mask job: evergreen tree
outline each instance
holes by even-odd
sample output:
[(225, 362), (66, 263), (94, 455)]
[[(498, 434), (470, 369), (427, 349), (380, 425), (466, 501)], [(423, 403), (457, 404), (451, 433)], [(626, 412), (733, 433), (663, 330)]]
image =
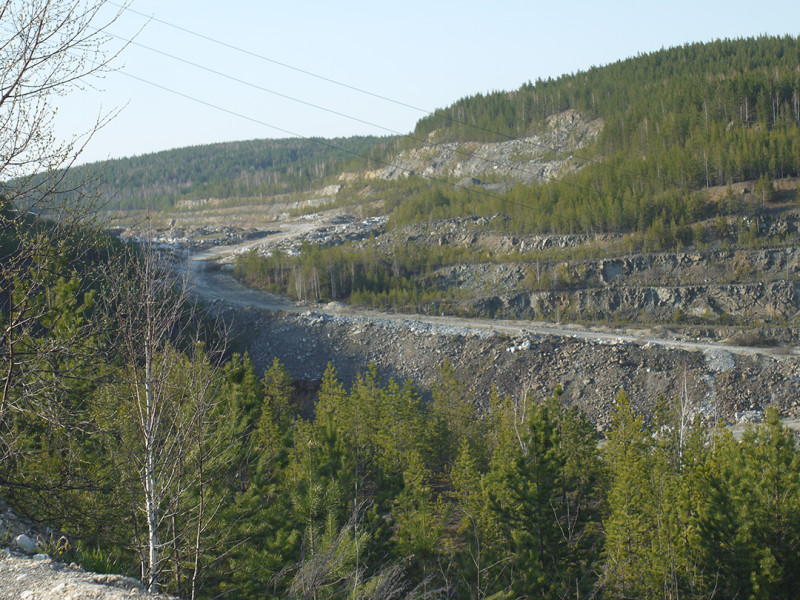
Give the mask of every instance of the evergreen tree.
[(263, 394), (263, 401), (258, 426), (258, 437), (264, 451), (268, 453), (277, 452), (284, 444), (284, 438), (291, 429), (290, 425), (294, 416), (294, 408), (292, 404), (292, 399), (294, 391), (293, 383), (289, 374), (276, 357), (272, 364), (266, 372), (262, 380)]
[(396, 542), (397, 557), (410, 562), (409, 575), (417, 581), (425, 582), (437, 572), (437, 560), (443, 533), (447, 520), (449, 509), (443, 498), (436, 498), (430, 483), (431, 474), (425, 466), (419, 453), (414, 452), (409, 459), (409, 465), (403, 475), (403, 489), (395, 500)]
[(609, 481), (608, 506), (608, 515), (604, 523), (605, 535), (604, 553), (606, 560), (606, 586), (612, 594), (625, 598), (652, 598), (661, 587), (651, 579), (649, 570), (654, 533), (652, 526), (652, 516), (656, 513), (650, 480), (653, 472), (652, 438), (640, 415), (635, 414), (625, 393), (621, 390), (617, 397), (612, 423), (604, 453)]
[(599, 473), (600, 465), (596, 450), (596, 436), (589, 423), (575, 412), (561, 409), (558, 391), (555, 396), (531, 408), (522, 443), (517, 446), (511, 463), (493, 462), (489, 491), (490, 506), (509, 540), (513, 552), (511, 587), (518, 597), (551, 598), (572, 597), (589, 592), (596, 583), (592, 574), (598, 559), (599, 525), (597, 520), (600, 503)]
[(727, 471), (737, 527), (731, 556), (722, 558), (719, 564), (726, 560), (744, 567), (734, 579), (750, 598), (790, 598), (795, 595), (800, 579), (800, 500), (797, 491), (800, 487), (800, 462), (793, 433), (781, 424), (777, 411), (769, 408), (763, 423), (747, 430), (738, 448), (729, 442), (725, 449), (724, 459), (728, 462)]
[(430, 431), (433, 437), (429, 441), (430, 447), (436, 456), (436, 461), (446, 468), (450, 468), (455, 460), (461, 441), (465, 440), (474, 448), (481, 448), (479, 441), (483, 438), (483, 421), (479, 417), (474, 396), (466, 387), (465, 382), (457, 377), (452, 364), (446, 359), (438, 370), (437, 379), (432, 386), (432, 402), (430, 406), (432, 425)]

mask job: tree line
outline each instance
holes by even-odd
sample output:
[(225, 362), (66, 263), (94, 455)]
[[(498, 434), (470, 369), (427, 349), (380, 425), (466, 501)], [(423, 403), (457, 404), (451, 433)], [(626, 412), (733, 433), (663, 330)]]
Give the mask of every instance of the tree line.
[(530, 135), (546, 127), (547, 118), (571, 108), (590, 118), (601, 118), (604, 123), (596, 144), (569, 155), (582, 166), (579, 170), (527, 186), (517, 186), (508, 194), (444, 191), (450, 202), (436, 202), (416, 196), (394, 212), (400, 222), (415, 222), (431, 214), (508, 214), (517, 231), (542, 232), (646, 231), (650, 227), (680, 227), (716, 213), (723, 194), (703, 194), (706, 188), (766, 177), (773, 180), (800, 174), (800, 40), (795, 37), (765, 37), (691, 44), (639, 56), (575, 74), (526, 84), (514, 92), (497, 92), (465, 98), (418, 121), (413, 138), (424, 139), (435, 132), (437, 143), (452, 141), (498, 141)]
[[(635, 202), (649, 211), (662, 212), (665, 196), (754, 179), (767, 174), (772, 180), (797, 175), (800, 162), (800, 43), (796, 37), (764, 37), (696, 43), (645, 54), (574, 74), (525, 84), (515, 91), (469, 96), (420, 120), (410, 137), (361, 137), (327, 140), (316, 139), (254, 140), (185, 148), (80, 167), (75, 173), (76, 182), (93, 174), (103, 180), (98, 189), (115, 209), (172, 208), (179, 200), (210, 198), (255, 198), (310, 190), (346, 170), (360, 170), (389, 162), (398, 148), (416, 146), (435, 132), (435, 143), (455, 141), (496, 141), (527, 136), (543, 129), (549, 117), (572, 108), (591, 118), (602, 118), (603, 126), (596, 143), (574, 154), (582, 169), (543, 186), (521, 187), (514, 201), (535, 205), (537, 214), (542, 194), (556, 207), (560, 217), (526, 224), (541, 230), (590, 229), (617, 230), (631, 227), (628, 216), (636, 221), (635, 212), (625, 207)], [(602, 214), (607, 203), (615, 203), (616, 216)], [(511, 201), (503, 210), (513, 210)]]
[[(662, 195), (659, 206), (630, 195), (621, 200), (594, 198), (595, 211), (567, 202), (564, 210), (559, 187), (549, 188), (535, 198), (513, 191), (504, 198), (484, 198), (463, 190), (449, 190), (410, 179), (405, 185), (417, 191), (416, 195), (396, 205), (387, 224), (388, 234), (382, 237), (332, 246), (304, 243), (295, 254), (275, 248), (265, 255), (254, 250), (236, 257), (234, 275), (247, 284), (304, 301), (345, 301), (358, 305), (415, 312), (454, 306), (468, 297), (468, 292), (438, 282), (443, 269), (455, 265), (496, 264), (525, 264), (529, 275), (517, 284), (518, 291), (540, 291), (594, 284), (588, 281), (562, 276), (565, 262), (610, 256), (608, 248), (587, 242), (574, 248), (490, 250), (463, 244), (435, 243), (436, 226), (465, 214), (487, 215), (483, 224), (473, 220), (460, 226), (462, 231), (494, 231), (511, 235), (551, 230), (580, 233), (607, 229), (601, 223), (611, 220), (614, 230), (628, 231), (613, 248), (617, 255), (669, 251), (688, 247), (753, 248), (791, 244), (798, 237), (792, 233), (771, 237), (763, 235), (758, 220), (777, 195), (771, 178), (762, 175), (753, 185), (751, 194), (747, 199), (731, 190), (713, 198), (701, 192), (686, 195), (676, 192)], [(513, 200), (524, 199), (525, 205)]]
[(165, 590), (184, 598), (332, 598), (467, 597), (471, 598), (712, 597), (793, 598), (800, 554), (800, 458), (796, 439), (772, 409), (737, 442), (725, 428), (715, 428), (691, 415), (688, 398), (662, 399), (654, 417), (645, 420), (621, 391), (604, 441), (582, 413), (564, 403), (557, 385), (551, 398), (536, 398), (523, 387), (517, 397), (478, 397), (450, 363), (443, 363), (427, 397), (410, 381), (384, 380), (372, 366), (346, 390), (332, 365), (325, 372), (311, 410), (299, 402), (291, 377), (277, 360), (261, 375), (246, 356), (225, 354), (213, 332), (169, 277), (169, 267), (149, 248), (102, 247), (88, 253), (25, 253), (31, 239), (46, 249), (49, 230), (42, 225), (34, 238), (21, 239), (7, 229), (2, 236), (6, 264), (24, 255), (16, 278), (3, 278), (0, 437), (0, 491), (18, 511), (63, 530), (71, 541), (53, 540), (48, 552), (99, 570), (126, 572), (142, 579), (150, 590)]
[(314, 138), (261, 139), (187, 147), (86, 165), (73, 169), (69, 176), (75, 182), (91, 179), (96, 182), (94, 190), (107, 209), (138, 210), (166, 210), (174, 208), (180, 201), (214, 198), (229, 199), (248, 199), (313, 190), (343, 171), (370, 168), (372, 159), (380, 161), (393, 146), (395, 138), (368, 136), (328, 139)]
[[(559, 387), (546, 399), (522, 390), (518, 397), (478, 397), (450, 363), (443, 363), (426, 399), (411, 381), (384, 380), (372, 366), (346, 390), (332, 365), (324, 373), (311, 413), (300, 403), (289, 373), (277, 360), (260, 375), (246, 356), (216, 354), (210, 337), (203, 344), (181, 298), (141, 256), (115, 284), (92, 291), (76, 277), (53, 279), (41, 292), (58, 308), (18, 337), (17, 355), (40, 340), (71, 350), (32, 352), (9, 383), (8, 410), (0, 424), (5, 453), (0, 469), (2, 494), (21, 511), (67, 531), (73, 545), (54, 544), (50, 551), (101, 569), (128, 571), (150, 586), (186, 598), (392, 598), (409, 597), (466, 598), (793, 598), (796, 590), (800, 544), (800, 458), (797, 441), (772, 409), (737, 442), (727, 429), (713, 427), (690, 414), (688, 398), (662, 399), (654, 417), (645, 420), (620, 391), (605, 440), (580, 411), (563, 403)], [(30, 387), (34, 375), (46, 385)]]

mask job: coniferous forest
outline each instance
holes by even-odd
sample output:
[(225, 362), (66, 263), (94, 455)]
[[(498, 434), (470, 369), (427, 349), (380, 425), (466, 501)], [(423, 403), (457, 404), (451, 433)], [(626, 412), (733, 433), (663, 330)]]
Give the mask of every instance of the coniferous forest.
[[(625, 234), (620, 252), (662, 252), (705, 244), (728, 219), (736, 219), (745, 227), (768, 210), (775, 195), (774, 181), (800, 175), (800, 39), (764, 37), (742, 40), (724, 40), (663, 50), (553, 80), (531, 82), (514, 91), (468, 97), (419, 121), (413, 135), (401, 142), (412, 147), (433, 136), (435, 142), (498, 141), (536, 133), (550, 117), (569, 109), (580, 111), (589, 119), (602, 118), (603, 126), (595, 144), (568, 155), (583, 165), (579, 170), (500, 192), (411, 175), (397, 182), (366, 182), (362, 188), (341, 191), (339, 203), (358, 202), (359, 194), (380, 195), (390, 231), (468, 216), (484, 217), (485, 225), (470, 225), (512, 234)], [(406, 309), (431, 301), (453, 301), (453, 295), (438, 293), (419, 281), (439, 267), (462, 263), (513, 261), (511, 253), (492, 255), (477, 249), (432, 247), (411, 242), (386, 250), (360, 243), (333, 248), (306, 248), (301, 255), (243, 256), (236, 265), (239, 276), (248, 282), (303, 299), (349, 299), (355, 303)], [(735, 242), (744, 248), (795, 243), (793, 239), (766, 239), (758, 235), (742, 236)], [(742, 182), (752, 182), (752, 201), (744, 202), (729, 186)]]
[(722, 195), (703, 193), (706, 188), (766, 177), (772, 180), (798, 175), (800, 160), (800, 41), (795, 37), (765, 37), (696, 43), (642, 55), (556, 79), (531, 81), (515, 91), (483, 94), (465, 98), (420, 120), (410, 136), (377, 138), (262, 140), (188, 148), (80, 167), (74, 174), (79, 181), (93, 174), (101, 180), (110, 208), (165, 208), (182, 199), (223, 198), (265, 198), (277, 194), (308, 190), (329, 178), (332, 183), (342, 171), (390, 165), (395, 148), (419, 146), (431, 139), (437, 144), (453, 141), (499, 141), (531, 135), (544, 128), (547, 118), (571, 109), (604, 123), (597, 142), (573, 156), (584, 165), (579, 171), (525, 186), (516, 186), (506, 194), (467, 193), (446, 185), (440, 190), (447, 202), (421, 201), (411, 188), (398, 195), (395, 220), (400, 224), (430, 218), (431, 208), (437, 217), (505, 213), (518, 231), (645, 231), (656, 223), (660, 228), (688, 223), (715, 212), (717, 203), (725, 207)]
[[(558, 386), (550, 397), (477, 398), (445, 361), (427, 400), (408, 382), (383, 380), (370, 368), (345, 390), (332, 366), (326, 370), (310, 414), (299, 402), (290, 376), (277, 360), (265, 373), (256, 373), (246, 355), (222, 356), (213, 333), (174, 290), (165, 288), (148, 255), (135, 254), (101, 294), (62, 265), (41, 290), (51, 309), (36, 308), (36, 326), (17, 328), (16, 353), (27, 356), (9, 383), (2, 423), (5, 454), (0, 475), (4, 498), (28, 514), (70, 534), (69, 546), (51, 539), (50, 553), (99, 571), (126, 572), (182, 597), (383, 598), (405, 597), (468, 598), (794, 598), (800, 553), (800, 455), (795, 437), (772, 412), (737, 441), (728, 430), (689, 420), (680, 399), (664, 398), (654, 419), (645, 423), (621, 390), (616, 399), (612, 426), (603, 439), (585, 417), (562, 403)], [(18, 323), (32, 312), (17, 308), (9, 314)], [(158, 540), (156, 554), (147, 553), (151, 536)]]
[[(0, 493), (15, 509), (66, 534), (46, 541), (49, 555), (96, 571), (131, 574), (151, 589), (186, 598), (398, 599), (717, 598), (794, 599), (800, 583), (800, 447), (774, 411), (736, 440), (728, 429), (691, 418), (683, 398), (662, 398), (654, 418), (638, 414), (623, 389), (614, 400), (612, 427), (601, 434), (576, 408), (568, 406), (556, 381), (549, 396), (479, 397), (446, 360), (430, 390), (419, 391), (414, 381), (386, 380), (371, 366), (347, 389), (330, 365), (308, 405), (280, 361), (257, 373), (247, 355), (228, 349), (224, 332), (171, 277), (173, 266), (150, 243), (124, 244), (88, 227), (68, 192), (79, 181), (48, 172), (2, 184), (0, 212)], [(706, 191), (709, 186), (759, 179), (766, 198), (773, 179), (799, 175), (800, 152), (800, 39), (764, 38), (686, 45), (506, 92), (466, 98), (419, 122), (413, 137), (481, 141), (535, 133), (548, 116), (572, 108), (604, 122), (597, 144), (584, 150), (585, 167), (559, 181), (523, 185), (492, 197), (440, 187), (410, 176), (386, 202), (391, 227), (451, 216), (506, 214), (509, 229), (521, 231), (614, 231), (639, 235), (637, 243), (666, 249), (696, 242), (693, 223), (719, 215), (748, 215), (753, 209)], [(306, 142), (276, 144), (243, 143), (216, 147), (213, 160), (191, 149), (156, 158), (171, 176), (154, 181), (124, 164), (108, 164), (105, 177), (135, 184), (122, 205), (171, 204), (181, 198), (289, 193), (353, 167), (349, 153), (307, 150)], [(375, 255), (368, 250), (307, 248), (295, 264), (248, 255), (239, 262), (239, 272), (284, 291), (296, 282), (282, 271), (352, 265), (349, 293), (424, 294), (400, 269), (454, 260), (452, 255), (396, 250), (395, 265)], [(386, 155), (395, 139), (350, 139), (361, 168)], [(240, 153), (260, 156), (261, 167), (240, 168)], [(34, 210), (55, 196), (61, 217)]]

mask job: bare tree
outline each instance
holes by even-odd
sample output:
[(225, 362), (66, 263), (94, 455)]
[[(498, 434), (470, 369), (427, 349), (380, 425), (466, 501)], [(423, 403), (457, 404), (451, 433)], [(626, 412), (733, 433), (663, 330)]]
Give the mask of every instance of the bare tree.
[(112, 401), (123, 415), (127, 406), (132, 405), (135, 439), (128, 440), (127, 455), (135, 467), (142, 485), (147, 534), (143, 579), (151, 592), (157, 591), (161, 565), (159, 532), (164, 518), (168, 489), (175, 484), (180, 473), (178, 461), (186, 429), (169, 386), (179, 364), (171, 354), (171, 337), (177, 326), (191, 316), (185, 313), (189, 304), (185, 288), (173, 286), (168, 267), (147, 239), (140, 254), (134, 247), (124, 255), (119, 263), (109, 268), (106, 284), (108, 290), (105, 312), (111, 321), (107, 330), (111, 337), (107, 343), (115, 346), (121, 357), (122, 365)]
[(214, 527), (225, 496), (210, 493), (218, 474), (225, 473), (234, 457), (235, 434), (230, 430), (233, 420), (220, 396), (222, 375), (214, 365), (225, 351), (225, 331), (215, 330), (211, 345), (201, 340), (203, 316), (192, 301), (185, 280), (176, 282), (169, 258), (154, 249), (149, 235), (137, 246), (131, 246), (115, 265), (109, 267), (105, 278), (104, 311), (108, 318), (107, 341), (120, 367), (113, 385), (107, 386), (105, 420), (109, 426), (120, 469), (134, 467), (140, 484), (130, 497), (131, 507), (144, 516), (145, 539), (140, 546), (142, 558), (142, 579), (152, 593), (157, 591), (166, 574), (171, 572), (174, 588), (182, 597), (197, 598), (205, 567), (202, 560), (209, 548), (224, 543), (224, 534)]
[(105, 0), (0, 0), (0, 268), (0, 444), (0, 459), (5, 459), (14, 453), (14, 440), (8, 415), (31, 414), (47, 421), (54, 421), (54, 404), (40, 401), (53, 393), (43, 394), (43, 382), (52, 387), (52, 381), (40, 376), (41, 357), (69, 354), (84, 336), (74, 331), (71, 339), (56, 340), (36, 333), (46, 315), (59, 313), (65, 308), (47, 298), (48, 291), (58, 278), (71, 270), (68, 257), (75, 257), (85, 238), (78, 237), (90, 230), (82, 228), (93, 209), (90, 182), (73, 180), (69, 170), (95, 132), (114, 114), (101, 115), (81, 134), (61, 143), (54, 132), (55, 99), (109, 70), (120, 49), (110, 51), (105, 29), (117, 19), (123, 8), (108, 10)]
[(316, 552), (307, 556), (303, 560), (282, 572), (279, 577), (293, 571), (286, 594), (287, 598), (294, 600), (319, 600), (323, 598), (351, 598), (355, 600), (419, 600), (440, 595), (442, 590), (437, 589), (426, 592), (427, 580), (412, 588), (408, 584), (402, 566), (395, 562), (383, 567), (375, 573), (368, 575), (363, 567), (356, 564), (357, 546), (360, 535), (364, 542), (367, 536), (356, 531), (356, 514), (349, 521), (336, 531), (330, 531), (325, 535)]

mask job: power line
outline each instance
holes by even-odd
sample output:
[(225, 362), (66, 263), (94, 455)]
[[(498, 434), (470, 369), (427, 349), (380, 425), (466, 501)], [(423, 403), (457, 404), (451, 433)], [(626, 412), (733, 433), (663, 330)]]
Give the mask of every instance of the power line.
[[(257, 84), (164, 51), (106, 31), (107, 34), (128, 44), (137, 46), (152, 52), (205, 71), (252, 88), (270, 94), (307, 106), (383, 130), (425, 145), (426, 141), (409, 134), (402, 133), (393, 129), (311, 102), (294, 97), (262, 86)], [(526, 173), (536, 178), (537, 176), (553, 182), (572, 186), (591, 193), (592, 191), (577, 184), (564, 181), (553, 176), (535, 173), (515, 164), (511, 169)], [(485, 158), (456, 148), (452, 151), (457, 155), (495, 165), (501, 165), (500, 161), (490, 158)], [(438, 142), (429, 145), (436, 147), (444, 146), (444, 143)], [(567, 152), (555, 150), (557, 152), (569, 156)], [(549, 146), (541, 146), (550, 150)]]
[[(400, 170), (409, 175), (417, 174), (412, 170), (399, 165), (371, 157), (338, 145), (322, 138), (316, 138), (308, 137), (298, 133), (244, 114), (207, 101), (152, 81), (148, 80), (125, 71), (118, 71), (123, 75), (162, 90), (225, 113), (272, 129), (288, 135), (294, 137), (322, 145), (370, 161)], [(491, 193), (479, 188), (462, 188), (467, 190), (507, 204), (513, 205), (530, 210), (536, 210), (535, 207), (508, 199)], [(457, 183), (424, 174), (418, 174), (420, 177), (458, 189), (462, 189)]]
[[(400, 106), (412, 109), (430, 116), (435, 116), (435, 112), (321, 75), (246, 49), (136, 10), (112, 0), (107, 0), (109, 4), (156, 22), (218, 45), (308, 76), (388, 102)], [(403, 134), (389, 128), (306, 101), (289, 96), (236, 78), (220, 72), (152, 48), (136, 43), (148, 49), (250, 86), (272, 94), (396, 134), (424, 144), (428, 142), (407, 134)], [(567, 157), (633, 176), (640, 179), (653, 181), (660, 186), (669, 183), (682, 188), (684, 184), (676, 180), (662, 179), (639, 171), (635, 171), (572, 152), (563, 150), (534, 141), (530, 138), (524, 138), (524, 143)], [(443, 112), (442, 116), (450, 122), (466, 126), (476, 130), (513, 141), (519, 139), (512, 136), (461, 120)], [(598, 192), (575, 183), (566, 181), (551, 176), (539, 175), (518, 166), (512, 166), (511, 169), (530, 174), (536, 177), (544, 177), (549, 181), (566, 185), (594, 194)], [(489, 163), (498, 162), (455, 149), (455, 153)], [(724, 197), (724, 193), (711, 190), (707, 186), (704, 191), (711, 196)], [(441, 142), (429, 145), (440, 146)], [(121, 37), (105, 32), (115, 37)]]
[[(428, 116), (434, 116), (435, 112), (428, 109), (422, 108), (355, 86), (312, 72), (223, 41), (213, 37), (141, 12), (124, 5), (109, 0), (109, 4), (172, 28), (235, 51), (326, 82), (397, 105), (415, 110)], [(573, 158), (597, 164), (613, 169), (620, 169), (595, 160), (532, 141), (528, 139), (527, 143), (545, 150)], [(479, 131), (512, 140), (517, 138), (460, 120), (450, 115), (444, 116), (452, 122), (467, 126)], [(354, 120), (389, 131), (390, 129), (333, 111), (328, 111)], [(295, 100), (304, 104), (315, 105), (299, 100)], [(418, 141), (425, 142), (416, 138), (411, 138)], [(174, 56), (178, 60), (184, 60)], [(408, 135), (399, 133), (397, 135)]]
[[(136, 10), (124, 5), (109, 0), (109, 4), (172, 28), (235, 51), (305, 75), (400, 106), (412, 109), (428, 116), (435, 116), (435, 111), (415, 106), (408, 103), (330, 78), (292, 65), (215, 38)], [(590, 163), (642, 177), (642, 173), (635, 173), (619, 167), (613, 166), (598, 160), (538, 143), (526, 138), (528, 143), (541, 149), (584, 161)], [(445, 118), (451, 122), (466, 126), (478, 131), (511, 140), (519, 139), (512, 136), (461, 120), (449, 114), (443, 114)], [(391, 131), (386, 128), (354, 118), (360, 122), (386, 130)], [(660, 183), (657, 179), (644, 175), (644, 177), (652, 179)]]
[[(435, 112), (401, 101), (300, 68), (210, 36), (133, 9), (126, 5), (109, 0), (109, 4), (174, 29), (238, 52), (320, 80), (400, 106), (412, 109), (428, 116), (435, 116)], [(640, 178), (653, 181), (660, 185), (667, 182), (646, 173), (637, 172), (572, 152), (562, 150), (524, 138), (526, 143), (544, 150)], [(404, 135), (416, 141), (425, 142), (407, 134), (402, 134), (385, 127), (323, 107), (269, 90), (263, 90), (313, 107), (400, 135)], [(451, 122), (466, 126), (478, 131), (511, 140), (519, 139), (509, 135), (467, 122), (445, 113), (444, 118)], [(549, 180), (578, 188), (591, 193), (596, 193), (582, 186), (548, 176)], [(514, 169), (536, 175), (519, 167), (512, 167)], [(460, 154), (474, 157), (476, 155), (455, 151)], [(672, 181), (672, 185), (679, 185), (678, 181)], [(493, 161), (475, 157), (488, 162)], [(707, 193), (712, 192), (706, 187)], [(184, 60), (173, 56), (177, 60)], [(228, 76), (217, 72), (224, 77)]]
[(263, 92), (320, 110), (367, 125), (374, 127), (399, 136), (405, 136), (406, 134), (370, 121), (365, 120), (318, 104), (294, 97), (243, 79), (172, 54), (162, 50), (110, 33), (106, 32), (110, 36), (130, 44), (172, 59), (205, 71)]
[(121, 9), (133, 13), (175, 29), (247, 55), (317, 79), (364, 94), (371, 96), (384, 101), (430, 115), (432, 113), (428, 110), (372, 92), (368, 90), (339, 81), (271, 58), (198, 32), (186, 28), (138, 11), (124, 5), (109, 0), (108, 3)]

